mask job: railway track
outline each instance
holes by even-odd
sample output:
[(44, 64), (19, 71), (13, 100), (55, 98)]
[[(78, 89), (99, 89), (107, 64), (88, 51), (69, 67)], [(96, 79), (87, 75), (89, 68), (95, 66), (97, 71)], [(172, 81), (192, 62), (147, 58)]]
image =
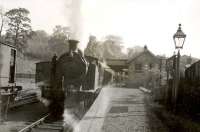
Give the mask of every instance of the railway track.
[[(21, 126), (21, 128), (18, 128), (17, 132), (73, 132), (73, 125), (67, 124), (62, 120), (64, 119), (56, 120), (52, 117), (54, 116), (49, 113), (48, 114), (36, 121), (27, 122), (26, 124), (28, 125), (24, 126)], [(72, 120), (77, 121), (81, 120), (83, 116), (90, 107), (94, 101), (98, 92), (94, 94), (95, 93), (89, 92), (85, 95), (87, 99), (82, 99), (85, 100), (84, 104), (82, 103), (78, 104), (81, 106), (77, 106), (72, 109), (73, 116), (74, 117), (69, 117), (70, 121), (71, 119), (72, 118)]]
[[(25, 124), (29, 124), (28, 125), (18, 130), (17, 132), (63, 132), (64, 130), (63, 124), (64, 124), (63, 120), (60, 120), (52, 121), (47, 118), (50, 118), (50, 113), (48, 114), (36, 121), (32, 122), (28, 122)], [(72, 131), (68, 131), (66, 132), (70, 132)]]
[(24, 97), (20, 98), (20, 99), (10, 103), (9, 106), (9, 108), (12, 108), (24, 105), (37, 102), (39, 101), (36, 94), (31, 94), (33, 95), (28, 95)]

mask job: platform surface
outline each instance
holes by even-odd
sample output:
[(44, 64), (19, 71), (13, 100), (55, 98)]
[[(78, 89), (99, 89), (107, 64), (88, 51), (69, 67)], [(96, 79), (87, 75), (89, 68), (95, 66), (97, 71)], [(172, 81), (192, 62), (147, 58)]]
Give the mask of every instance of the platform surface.
[(166, 132), (166, 128), (162, 125), (161, 121), (151, 112), (148, 109), (146, 104), (145, 103), (145, 95), (141, 90), (133, 88), (131, 89), (123, 88), (107, 87), (102, 89), (99, 95), (91, 107), (80, 122), (78, 126), (76, 127), (75, 131), (78, 132)]

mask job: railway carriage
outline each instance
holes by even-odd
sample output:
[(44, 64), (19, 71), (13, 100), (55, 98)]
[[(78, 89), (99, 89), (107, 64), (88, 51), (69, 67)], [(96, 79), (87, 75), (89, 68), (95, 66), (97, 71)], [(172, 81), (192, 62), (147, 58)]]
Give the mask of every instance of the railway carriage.
[(18, 85), (18, 83), (16, 79), (17, 78), (16, 73), (17, 49), (12, 45), (6, 43), (0, 42), (0, 91), (2, 106), (5, 107), (6, 107), (6, 109), (15, 107), (20, 106), (27, 103), (30, 103), (38, 101), (36, 93), (32, 92), (27, 92), (26, 90), (22, 90), (22, 86), (24, 85)]
[(7, 44), (1, 42), (0, 45), (0, 87), (11, 86), (12, 86), (15, 81), (15, 72), (16, 64), (15, 66), (16, 62), (16, 50), (14, 46)]
[(17, 51), (15, 47), (11, 45), (4, 43), (0, 42), (0, 91), (2, 95), (10, 93), (8, 94), (11, 94), (16, 95), (17, 91), (23, 90), (21, 86), (16, 86), (15, 82), (16, 76), (16, 57)]
[(16, 54), (17, 52), (15, 47), (11, 45), (1, 42), (0, 43), (0, 109), (1, 114), (5, 116), (5, 117), (2, 118), (6, 118), (8, 108), (15, 106), (15, 99), (17, 96), (18, 91), (22, 90), (22, 87), (20, 86), (16, 86), (15, 82), (16, 60)]

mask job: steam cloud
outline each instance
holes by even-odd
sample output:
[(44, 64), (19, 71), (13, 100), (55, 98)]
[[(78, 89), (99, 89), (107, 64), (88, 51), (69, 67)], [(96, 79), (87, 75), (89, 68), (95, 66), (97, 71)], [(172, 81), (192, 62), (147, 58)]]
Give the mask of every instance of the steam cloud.
[(82, 40), (82, 16), (81, 12), (82, 4), (82, 0), (68, 0), (66, 1), (67, 13), (70, 13), (66, 16), (70, 16), (68, 18), (69, 24), (70, 30), (71, 28), (71, 33), (72, 33), (70, 38), (75, 39)]

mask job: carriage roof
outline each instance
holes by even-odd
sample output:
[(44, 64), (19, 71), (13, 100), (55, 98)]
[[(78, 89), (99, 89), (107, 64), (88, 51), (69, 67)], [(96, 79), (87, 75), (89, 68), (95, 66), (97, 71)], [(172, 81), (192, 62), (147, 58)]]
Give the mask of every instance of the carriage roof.
[(3, 45), (16, 49), (16, 47), (14, 45), (10, 44), (0, 41), (0, 44)]

